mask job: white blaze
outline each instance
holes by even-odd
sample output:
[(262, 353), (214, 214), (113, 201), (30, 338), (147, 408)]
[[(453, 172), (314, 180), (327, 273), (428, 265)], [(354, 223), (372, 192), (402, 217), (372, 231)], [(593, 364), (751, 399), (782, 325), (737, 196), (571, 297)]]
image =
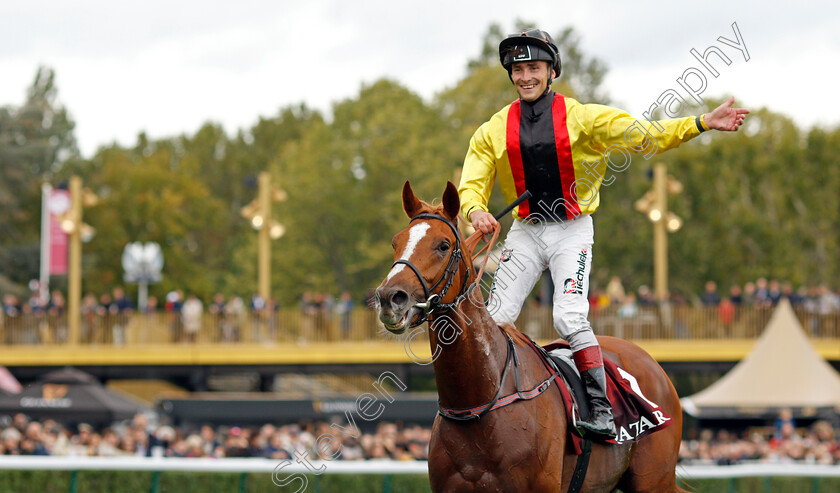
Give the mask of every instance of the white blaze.
[[(430, 224), (426, 223), (421, 223), (412, 227), (409, 231), (409, 238), (400, 259), (409, 261), (419, 241), (423, 238), (430, 227)], [(400, 272), (405, 268), (405, 264), (398, 264), (392, 268), (385, 281), (389, 281), (392, 277)]]

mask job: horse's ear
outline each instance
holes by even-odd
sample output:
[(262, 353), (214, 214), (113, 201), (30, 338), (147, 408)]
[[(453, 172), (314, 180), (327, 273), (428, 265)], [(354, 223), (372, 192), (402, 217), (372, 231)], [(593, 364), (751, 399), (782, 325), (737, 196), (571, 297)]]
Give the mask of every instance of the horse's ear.
[(443, 195), (442, 203), (443, 203), (445, 215), (452, 221), (456, 221), (460, 207), (460, 200), (456, 186), (451, 181), (447, 181), (447, 185)]
[(404, 185), (402, 194), (404, 210), (410, 219), (413, 219), (420, 211), (422, 207), (421, 201), (417, 198), (412, 189), (409, 181), (406, 181)]

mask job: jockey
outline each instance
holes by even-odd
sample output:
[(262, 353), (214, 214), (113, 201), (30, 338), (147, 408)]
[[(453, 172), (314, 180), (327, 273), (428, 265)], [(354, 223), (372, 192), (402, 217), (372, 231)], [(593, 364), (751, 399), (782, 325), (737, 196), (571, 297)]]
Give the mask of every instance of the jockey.
[(501, 109), (479, 128), (472, 137), (464, 163), (459, 190), (462, 214), (482, 233), (491, 233), (498, 223), (488, 211), (488, 201), (496, 178), (505, 198), (509, 203), (528, 189), (533, 196), (513, 210), (514, 222), (505, 240), (503, 256), (496, 273), (487, 307), (497, 324), (514, 325), (525, 300), (545, 269), (549, 268), (555, 285), (553, 319), (555, 329), (570, 345), (593, 409), (590, 420), (576, 424), (596, 436), (613, 439), (616, 430), (606, 390), (606, 380), (600, 347), (588, 321), (588, 291), (594, 236), (592, 216), (600, 202), (599, 189), (602, 182), (610, 184), (617, 174), (630, 164), (630, 152), (650, 154), (674, 148), (710, 129), (736, 131), (749, 110), (731, 108), (734, 98), (708, 114), (657, 121), (637, 120), (621, 110), (597, 104), (585, 104), (551, 91), (551, 82), (561, 74), (561, 62), (557, 46), (545, 31), (528, 29), (506, 37), (499, 45), (499, 56), (520, 98)]

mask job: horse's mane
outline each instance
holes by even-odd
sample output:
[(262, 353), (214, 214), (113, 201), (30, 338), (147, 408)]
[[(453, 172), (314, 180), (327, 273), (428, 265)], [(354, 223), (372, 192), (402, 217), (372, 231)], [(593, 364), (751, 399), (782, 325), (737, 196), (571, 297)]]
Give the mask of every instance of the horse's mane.
[[(435, 204), (433, 203), (429, 203), (421, 199), (420, 198), (421, 208), (419, 213), (428, 213), (440, 215), (444, 215), (444, 207), (442, 203)], [(438, 202), (440, 199), (436, 199), (432, 202)]]

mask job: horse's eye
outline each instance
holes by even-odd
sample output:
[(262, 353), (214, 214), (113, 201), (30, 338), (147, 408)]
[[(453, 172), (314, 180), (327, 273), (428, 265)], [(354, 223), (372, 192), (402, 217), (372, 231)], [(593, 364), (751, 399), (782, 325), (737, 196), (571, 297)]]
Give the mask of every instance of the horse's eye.
[(392, 247), (392, 249), (396, 250), (396, 240), (393, 240), (391, 245)]
[(450, 250), (450, 246), (449, 242), (445, 241), (439, 244), (437, 248), (440, 252), (444, 253)]

